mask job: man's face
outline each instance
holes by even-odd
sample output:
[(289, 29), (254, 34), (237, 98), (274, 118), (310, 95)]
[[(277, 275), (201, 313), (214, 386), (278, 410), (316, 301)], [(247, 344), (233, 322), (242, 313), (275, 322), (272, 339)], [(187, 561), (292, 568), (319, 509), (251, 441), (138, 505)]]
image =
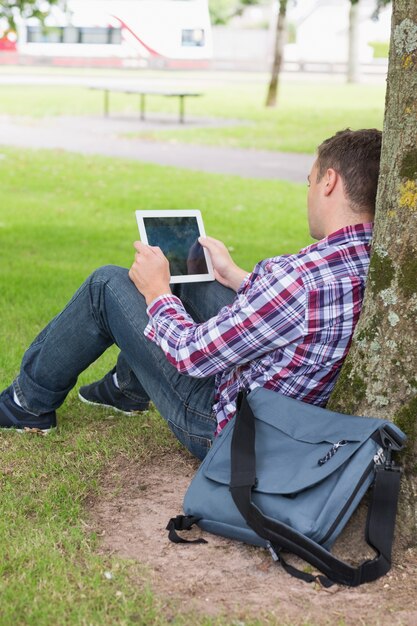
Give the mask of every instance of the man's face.
[(308, 219), (310, 235), (315, 239), (319, 240), (319, 239), (323, 238), (322, 230), (320, 204), (320, 187), (321, 181), (317, 183), (318, 168), (316, 159), (308, 176), (308, 192), (307, 199)]

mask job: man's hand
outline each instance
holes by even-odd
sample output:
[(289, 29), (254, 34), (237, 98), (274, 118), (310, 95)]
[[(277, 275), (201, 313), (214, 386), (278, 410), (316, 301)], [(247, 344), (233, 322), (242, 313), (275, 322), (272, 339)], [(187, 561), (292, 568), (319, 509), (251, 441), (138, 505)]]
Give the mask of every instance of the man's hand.
[(134, 244), (136, 252), (134, 261), (129, 271), (129, 277), (144, 297), (148, 305), (157, 297), (171, 292), (169, 285), (170, 277), (169, 262), (159, 247), (149, 246), (137, 240)]
[(227, 248), (224, 243), (211, 237), (200, 237), (199, 240), (200, 244), (209, 251), (212, 262), (216, 280), (225, 286), (237, 291), (244, 278), (247, 276), (248, 272), (238, 267), (233, 261)]

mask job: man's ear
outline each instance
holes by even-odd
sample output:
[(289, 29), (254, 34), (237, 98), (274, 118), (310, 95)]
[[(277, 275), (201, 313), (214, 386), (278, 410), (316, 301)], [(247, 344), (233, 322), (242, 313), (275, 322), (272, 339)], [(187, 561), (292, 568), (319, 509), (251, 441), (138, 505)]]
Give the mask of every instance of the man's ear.
[(327, 196), (331, 194), (337, 183), (339, 175), (338, 174), (333, 168), (328, 168), (323, 178), (324, 178), (324, 195)]

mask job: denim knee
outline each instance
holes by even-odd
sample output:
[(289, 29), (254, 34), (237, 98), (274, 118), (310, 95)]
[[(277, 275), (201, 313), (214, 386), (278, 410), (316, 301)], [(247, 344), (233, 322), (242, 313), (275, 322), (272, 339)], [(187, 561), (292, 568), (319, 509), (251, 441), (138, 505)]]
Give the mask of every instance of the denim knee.
[(128, 269), (119, 266), (113, 265), (106, 265), (97, 269), (91, 274), (87, 280), (91, 282), (100, 282), (107, 283), (111, 282), (117, 284), (126, 281), (129, 283), (131, 282), (128, 273)]
[[(103, 326), (107, 331), (111, 330), (112, 310), (115, 306), (118, 310), (128, 311), (133, 308), (139, 294), (133, 284), (128, 275), (128, 269), (113, 265), (107, 265), (99, 268), (92, 273), (88, 278), (85, 283), (89, 293), (91, 311), (96, 323)], [(114, 337), (114, 333), (110, 332), (110, 336)]]

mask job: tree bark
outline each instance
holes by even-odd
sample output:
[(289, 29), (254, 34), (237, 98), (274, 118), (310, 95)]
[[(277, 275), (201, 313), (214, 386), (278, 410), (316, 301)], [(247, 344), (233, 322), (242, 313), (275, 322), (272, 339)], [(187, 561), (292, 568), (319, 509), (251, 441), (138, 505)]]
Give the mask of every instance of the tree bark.
[(402, 459), (407, 474), (403, 484), (400, 508), (402, 535), (408, 545), (416, 542), (417, 497), (416, 483), (417, 457), (417, 243), (417, 3), (413, 0), (394, 0), (381, 163), (372, 254), (362, 313), (353, 339), (351, 348), (336, 385), (328, 406), (341, 412), (383, 417), (392, 420), (408, 435), (407, 449)]
[(285, 31), (286, 13), (288, 0), (279, 0), (279, 11), (276, 26), (276, 30), (274, 50), (274, 56), (272, 70), (265, 106), (270, 107), (276, 106), (278, 93), (279, 79), (279, 75), (281, 70), (283, 59), (283, 55), (285, 36)]
[(359, 82), (359, 4), (360, 0), (350, 3), (349, 18), (348, 41), (348, 57), (347, 80), (348, 83), (355, 83)]

